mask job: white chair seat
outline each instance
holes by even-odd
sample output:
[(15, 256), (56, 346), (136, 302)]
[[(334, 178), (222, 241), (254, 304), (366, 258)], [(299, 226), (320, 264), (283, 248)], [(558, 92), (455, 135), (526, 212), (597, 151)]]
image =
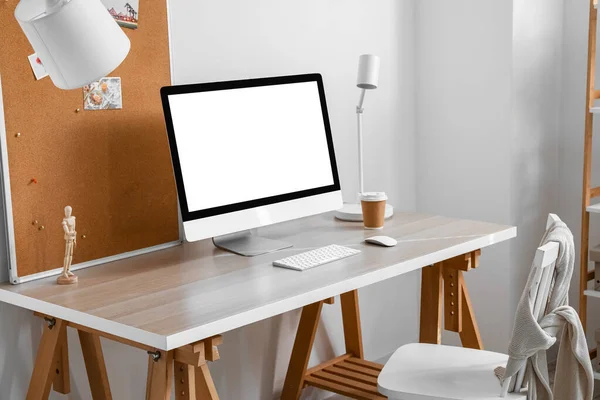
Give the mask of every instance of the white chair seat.
[[(378, 388), (380, 393), (387, 396), (391, 399), (412, 400), (490, 400), (500, 398), (501, 388), (500, 382), (493, 372), (496, 367), (506, 365), (509, 356), (500, 353), (457, 347), (415, 343), (400, 347), (392, 356), (385, 365), (378, 378)], [(504, 399), (526, 399), (526, 393), (509, 393)]]

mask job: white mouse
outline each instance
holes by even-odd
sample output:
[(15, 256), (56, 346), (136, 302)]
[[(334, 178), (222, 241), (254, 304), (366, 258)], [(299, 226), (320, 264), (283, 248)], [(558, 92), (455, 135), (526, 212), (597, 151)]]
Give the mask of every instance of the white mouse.
[(386, 236), (374, 236), (366, 239), (365, 238), (365, 242), (375, 244), (380, 246), (391, 247), (395, 246), (398, 242), (396, 240), (390, 237)]

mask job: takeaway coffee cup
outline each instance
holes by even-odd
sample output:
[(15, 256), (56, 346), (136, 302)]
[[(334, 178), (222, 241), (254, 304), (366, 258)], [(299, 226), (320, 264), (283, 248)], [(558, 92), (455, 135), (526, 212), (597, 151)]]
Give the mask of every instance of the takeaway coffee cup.
[(365, 192), (360, 195), (363, 216), (364, 226), (367, 229), (379, 229), (383, 228), (387, 196), (386, 196), (385, 192)]

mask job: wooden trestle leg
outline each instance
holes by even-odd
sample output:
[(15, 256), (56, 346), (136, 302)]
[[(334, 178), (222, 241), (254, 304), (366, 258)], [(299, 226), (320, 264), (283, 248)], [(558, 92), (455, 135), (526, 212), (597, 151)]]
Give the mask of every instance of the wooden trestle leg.
[(459, 333), (463, 347), (483, 350), (483, 346), (467, 288), (464, 279), (463, 272), (476, 268), (479, 264), (480, 251), (478, 250), (436, 264), (422, 269), (420, 327), (420, 343), (440, 344), (442, 329), (442, 309), (444, 313), (444, 329)]
[(377, 390), (377, 377), (382, 369), (382, 365), (364, 360), (358, 298), (358, 292), (354, 290), (340, 295), (346, 350), (346, 354), (311, 368), (307, 368), (323, 304), (332, 304), (331, 298), (304, 307), (302, 313), (281, 398), (285, 400), (298, 399), (305, 386), (312, 386), (337, 393), (355, 399), (386, 399)]
[(62, 320), (52, 318), (48, 318), (46, 322), (38, 350), (26, 398), (28, 400), (47, 400), (56, 374), (55, 369), (58, 361), (61, 356), (62, 343), (66, 334), (66, 323)]
[[(383, 366), (364, 359), (358, 299), (358, 292), (354, 290), (340, 295), (346, 353), (334, 359), (308, 369), (309, 359), (314, 342), (323, 304), (332, 304), (331, 298), (308, 305), (303, 308), (281, 397), (284, 400), (298, 400), (304, 387), (311, 386), (334, 392), (353, 399), (386, 399), (377, 390), (377, 378)], [(463, 276), (463, 272), (478, 267), (480, 251), (478, 250), (424, 268), (422, 272), (420, 333), (420, 342), (437, 344), (441, 343), (442, 323), (442, 312), (444, 312), (445, 329), (459, 333), (464, 347), (483, 349), (480, 336)]]
[(47, 400), (52, 387), (59, 393), (68, 394), (70, 390), (68, 349), (67, 340), (67, 326), (77, 329), (93, 400), (112, 400), (112, 396), (100, 340), (100, 336), (145, 350), (149, 354), (146, 390), (145, 399), (150, 400), (170, 400), (173, 378), (178, 399), (191, 400), (219, 400), (218, 395), (207, 364), (220, 359), (218, 347), (223, 341), (221, 334), (169, 351), (158, 350), (143, 344), (104, 333), (69, 322), (38, 313), (33, 313), (37, 316), (44, 318), (46, 323), (38, 351), (26, 399), (31, 400)]
[(149, 362), (146, 400), (169, 400), (172, 386), (171, 379), (174, 376), (176, 398), (187, 400), (219, 400), (218, 395), (208, 367), (208, 363), (219, 359), (218, 345), (222, 344), (222, 336), (217, 335), (195, 343), (181, 347), (169, 352), (159, 351), (149, 353)]

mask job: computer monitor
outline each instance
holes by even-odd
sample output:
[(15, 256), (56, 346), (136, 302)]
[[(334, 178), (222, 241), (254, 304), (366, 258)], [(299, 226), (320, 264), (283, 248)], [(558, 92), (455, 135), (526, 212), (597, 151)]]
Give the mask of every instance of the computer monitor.
[(212, 237), (216, 246), (247, 256), (260, 254), (292, 246), (251, 234), (246, 230), (338, 209), (342, 206), (342, 198), (322, 78), (320, 74), (302, 75), (163, 87), (161, 94), (186, 241), (194, 241)]

